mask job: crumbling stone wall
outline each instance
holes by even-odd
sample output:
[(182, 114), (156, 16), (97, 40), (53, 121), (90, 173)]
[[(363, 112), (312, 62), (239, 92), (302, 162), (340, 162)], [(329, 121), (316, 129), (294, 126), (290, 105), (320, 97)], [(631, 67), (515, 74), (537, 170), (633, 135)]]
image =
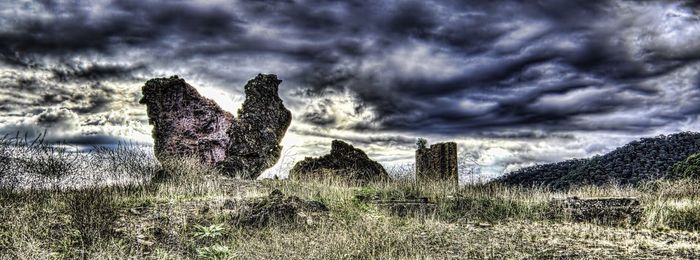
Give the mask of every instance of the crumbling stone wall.
[(643, 209), (640, 202), (637, 198), (624, 197), (604, 198), (585, 198), (571, 197), (564, 199), (556, 199), (550, 202), (550, 209), (556, 214), (561, 213), (575, 221), (588, 222), (593, 222), (601, 224), (616, 225), (635, 225), (641, 220)]
[(456, 186), (458, 185), (458, 173), (457, 150), (457, 145), (453, 142), (449, 142), (445, 143), (440, 143), (431, 145), (430, 148), (419, 148), (416, 152), (416, 180), (420, 183), (424, 183), (434, 181), (438, 181), (452, 183)]

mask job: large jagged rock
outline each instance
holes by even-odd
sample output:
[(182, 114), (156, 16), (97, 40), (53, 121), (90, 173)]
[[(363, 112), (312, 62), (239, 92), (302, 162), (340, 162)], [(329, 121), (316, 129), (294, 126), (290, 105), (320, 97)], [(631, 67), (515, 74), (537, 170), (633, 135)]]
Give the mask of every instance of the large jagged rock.
[(238, 113), (238, 118), (227, 132), (231, 139), (226, 152), (226, 157), (222, 164), (224, 171), (233, 173), (237, 176), (250, 179), (257, 178), (264, 170), (273, 166), (280, 157), (282, 148), (279, 144), (291, 122), (291, 112), (284, 107), (283, 102), (278, 95), (278, 87), (281, 82), (275, 75), (260, 75), (246, 84), (245, 89), (246, 99)]
[(234, 122), (234, 116), (220, 108), (215, 102), (200, 95), (196, 89), (177, 76), (167, 78), (159, 78), (148, 80), (142, 89), (143, 97), (139, 102), (146, 105), (149, 122), (153, 127), (154, 150), (157, 158), (162, 161), (169, 157), (175, 156), (196, 155), (204, 163), (215, 165), (224, 160), (226, 151), (230, 138), (226, 132)]
[(308, 157), (301, 161), (297, 162), (290, 172), (289, 177), (298, 180), (309, 180), (330, 179), (360, 183), (388, 180), (389, 178), (388, 174), (382, 165), (372, 160), (361, 150), (339, 140), (332, 141), (330, 154), (317, 158), (312, 158)]
[(157, 158), (161, 160), (174, 156), (195, 155), (204, 163), (219, 167), (227, 174), (243, 178), (252, 179), (257, 177), (266, 169), (272, 166), (279, 159), (281, 148), (279, 144), (291, 122), (291, 112), (284, 107), (278, 95), (278, 87), (281, 81), (274, 75), (259, 75), (245, 85), (246, 100), (238, 113), (238, 119), (222, 109), (213, 101), (202, 96), (191, 86), (182, 79), (175, 76), (168, 78), (158, 78), (149, 80), (142, 89), (143, 97), (139, 102), (146, 105), (149, 123), (153, 125), (154, 150)]

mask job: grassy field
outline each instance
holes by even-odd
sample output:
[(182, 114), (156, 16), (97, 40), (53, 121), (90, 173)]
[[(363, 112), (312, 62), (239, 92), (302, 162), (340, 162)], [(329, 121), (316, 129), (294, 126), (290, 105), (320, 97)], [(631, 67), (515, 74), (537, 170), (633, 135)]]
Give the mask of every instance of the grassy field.
[[(536, 188), (517, 188), (486, 184), (471, 184), (456, 189), (438, 184), (419, 187), (409, 179), (359, 186), (333, 182), (303, 183), (285, 180), (244, 181), (224, 177), (214, 169), (187, 158), (174, 159), (160, 165), (142, 150), (129, 148), (96, 150), (88, 155), (20, 145), (19, 150), (0, 145), (0, 227), (0, 259), (347, 259), (400, 259), (491, 258), (495, 259), (550, 258), (637, 258), (692, 259), (700, 256), (700, 183), (690, 181), (656, 182), (637, 187), (583, 187), (565, 192)], [(573, 221), (550, 206), (550, 200), (571, 197), (638, 197), (644, 208), (642, 220), (635, 225), (608, 225)], [(306, 200), (322, 202), (328, 208), (328, 212), (302, 216), (294, 221), (260, 226), (247, 226), (233, 220), (238, 213), (225, 205), (266, 197), (274, 190)], [(436, 204), (436, 211), (404, 217), (379, 209), (365, 198), (400, 199), (425, 197)], [(22, 160), (7, 159), (23, 155)]]
[[(555, 192), (540, 188), (516, 188), (485, 184), (466, 185), (456, 190), (439, 184), (429, 187), (419, 187), (408, 179), (359, 187), (341, 183), (302, 183), (284, 180), (243, 181), (224, 177), (213, 169), (201, 165), (190, 159), (177, 159), (164, 164), (165, 171), (158, 171), (151, 166), (131, 169), (149, 176), (153, 181), (106, 187), (84, 187), (79, 190), (52, 187), (43, 189), (19, 189), (5, 186), (0, 192), (0, 259), (192, 259), (358, 259), (397, 258), (401, 259), (490, 258), (498, 259), (547, 258), (666, 258), (692, 259), (700, 257), (700, 184), (692, 181), (656, 182), (637, 188), (615, 187), (583, 187), (565, 192)], [(232, 212), (223, 206), (228, 202), (267, 196), (275, 188), (285, 194), (324, 203), (330, 211), (306, 219), (303, 223), (282, 223), (256, 227), (236, 225), (232, 219)], [(548, 201), (572, 196), (591, 197), (626, 196), (639, 198), (644, 208), (642, 221), (636, 225), (612, 226), (575, 222), (553, 213)], [(384, 199), (426, 197), (438, 205), (434, 213), (400, 218), (379, 209), (361, 198), (369, 196)]]

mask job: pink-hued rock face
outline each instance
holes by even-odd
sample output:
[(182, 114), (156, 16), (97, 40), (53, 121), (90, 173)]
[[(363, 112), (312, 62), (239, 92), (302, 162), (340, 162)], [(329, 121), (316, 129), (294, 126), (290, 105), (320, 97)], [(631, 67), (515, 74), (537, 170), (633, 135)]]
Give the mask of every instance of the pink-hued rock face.
[(149, 123), (153, 125), (154, 150), (157, 158), (161, 160), (171, 156), (195, 155), (204, 163), (220, 167), (226, 174), (250, 179), (258, 177), (264, 170), (272, 166), (279, 158), (281, 149), (280, 142), (291, 122), (291, 113), (283, 105), (277, 94), (278, 86), (281, 81), (274, 75), (260, 75), (246, 84), (246, 99), (239, 113), (240, 118), (236, 119), (232, 114), (223, 110), (213, 101), (202, 96), (191, 86), (177, 76), (149, 80), (142, 89), (143, 97), (139, 102), (146, 105)]
[(149, 123), (153, 125), (153, 134), (155, 155), (161, 160), (168, 156), (197, 154), (201, 161), (210, 164), (215, 164), (225, 159), (225, 151), (230, 139), (226, 132), (234, 121), (234, 116), (223, 110), (213, 101), (202, 96), (191, 86), (182, 79), (175, 76), (168, 78), (161, 78), (149, 80), (142, 89), (144, 97), (139, 102), (147, 105), (147, 113), (149, 117)]

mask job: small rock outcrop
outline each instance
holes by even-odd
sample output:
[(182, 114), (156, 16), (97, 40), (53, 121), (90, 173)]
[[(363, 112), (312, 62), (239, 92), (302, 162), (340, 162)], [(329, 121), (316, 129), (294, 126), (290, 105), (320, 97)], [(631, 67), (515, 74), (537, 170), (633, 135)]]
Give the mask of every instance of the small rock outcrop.
[(282, 147), (279, 144), (291, 122), (291, 112), (285, 108), (278, 94), (278, 87), (281, 82), (276, 75), (259, 75), (245, 85), (246, 98), (237, 118), (220, 108), (215, 102), (200, 95), (195, 88), (176, 76), (168, 78), (158, 78), (149, 80), (142, 89), (143, 97), (139, 103), (146, 105), (149, 123), (153, 125), (154, 151), (160, 161), (173, 156), (196, 155), (203, 163), (220, 167), (226, 174), (247, 179), (257, 178), (264, 170), (274, 165), (279, 158)]
[(325, 204), (317, 201), (306, 201), (294, 196), (287, 196), (278, 190), (274, 190), (266, 197), (240, 201), (230, 200), (224, 202), (223, 209), (232, 211), (231, 218), (233, 224), (237, 226), (256, 227), (263, 227), (272, 224), (277, 224), (281, 225), (290, 224), (305, 224), (309, 225), (322, 216), (328, 209)]
[(301, 161), (297, 162), (290, 172), (289, 177), (296, 180), (310, 180), (329, 179), (359, 183), (388, 180), (389, 176), (383, 166), (377, 162), (372, 160), (361, 150), (339, 140), (332, 141), (330, 154), (317, 158), (312, 158), (308, 157)]
[(416, 179), (418, 183), (425, 183), (438, 181), (443, 182), (447, 182), (456, 187), (458, 184), (458, 173), (457, 150), (457, 145), (453, 142), (449, 142), (445, 143), (440, 143), (431, 145), (430, 148), (419, 148), (416, 152)]

